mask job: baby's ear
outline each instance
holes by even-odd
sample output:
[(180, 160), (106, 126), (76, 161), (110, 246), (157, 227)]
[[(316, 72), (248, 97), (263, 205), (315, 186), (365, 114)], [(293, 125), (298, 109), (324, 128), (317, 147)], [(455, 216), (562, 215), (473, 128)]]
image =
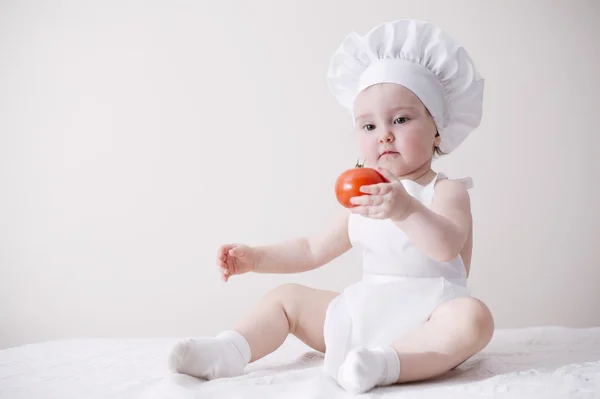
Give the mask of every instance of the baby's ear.
[(441, 135), (440, 137), (439, 133), (436, 133), (435, 139), (434, 141), (434, 145), (435, 147), (439, 147), (441, 143)]

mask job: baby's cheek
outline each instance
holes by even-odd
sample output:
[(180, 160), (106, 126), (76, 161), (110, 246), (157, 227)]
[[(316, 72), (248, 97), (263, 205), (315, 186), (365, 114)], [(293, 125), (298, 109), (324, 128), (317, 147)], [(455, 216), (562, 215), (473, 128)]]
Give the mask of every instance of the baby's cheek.
[(372, 140), (366, 135), (362, 135), (362, 137), (359, 137), (359, 149), (361, 158), (365, 160), (369, 163), (376, 162), (378, 155), (378, 149), (377, 142)]
[(402, 152), (416, 156), (416, 155), (430, 151), (431, 144), (431, 140), (427, 140), (425, 135), (423, 133), (419, 134), (409, 134), (404, 136), (402, 142)]

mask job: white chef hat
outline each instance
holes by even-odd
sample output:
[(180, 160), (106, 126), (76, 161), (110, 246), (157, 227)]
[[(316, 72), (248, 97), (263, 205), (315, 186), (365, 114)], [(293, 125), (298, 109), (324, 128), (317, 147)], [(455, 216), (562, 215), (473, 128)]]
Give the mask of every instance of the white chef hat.
[(328, 85), (339, 102), (352, 111), (355, 98), (365, 88), (378, 83), (397, 83), (411, 90), (423, 103), (432, 115), (441, 138), (440, 150), (447, 154), (454, 150), (481, 122), (484, 80), (478, 73), (466, 50), (435, 25), (424, 21), (414, 20), (398, 20), (381, 24), (375, 27), (364, 36), (353, 33), (346, 37), (332, 57), (327, 76)]

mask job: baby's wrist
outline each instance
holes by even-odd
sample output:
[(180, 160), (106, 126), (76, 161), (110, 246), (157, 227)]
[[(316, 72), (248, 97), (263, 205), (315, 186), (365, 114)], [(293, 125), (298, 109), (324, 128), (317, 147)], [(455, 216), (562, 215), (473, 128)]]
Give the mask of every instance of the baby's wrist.
[(251, 272), (258, 273), (259, 267), (261, 261), (262, 255), (262, 251), (258, 248), (253, 248), (252, 250), (254, 253), (254, 261), (252, 267), (253, 265)]
[(411, 214), (415, 212), (415, 202), (412, 196), (409, 196), (409, 198), (405, 205), (404, 204), (403, 208), (398, 211), (391, 219), (393, 222), (398, 223), (402, 222), (408, 218)]

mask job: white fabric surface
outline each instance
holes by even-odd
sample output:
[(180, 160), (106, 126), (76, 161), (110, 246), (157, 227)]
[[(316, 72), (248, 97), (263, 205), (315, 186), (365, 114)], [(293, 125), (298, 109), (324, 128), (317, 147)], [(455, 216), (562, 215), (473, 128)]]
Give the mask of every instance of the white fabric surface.
[[(87, 340), (69, 340), (34, 344), (0, 351), (0, 399), (91, 399), (95, 398), (200, 399), (221, 399), (320, 398), (335, 399), (352, 398), (321, 371), (323, 357), (291, 336), (279, 350), (258, 362), (247, 367), (245, 376), (207, 382), (187, 376), (168, 373), (166, 366), (167, 354), (177, 339)], [(406, 398), (428, 399), (439, 398), (600, 398), (600, 328), (576, 329), (557, 327), (545, 327), (514, 330), (499, 330), (485, 350), (442, 378), (433, 381), (374, 389), (361, 397), (385, 399)]]

